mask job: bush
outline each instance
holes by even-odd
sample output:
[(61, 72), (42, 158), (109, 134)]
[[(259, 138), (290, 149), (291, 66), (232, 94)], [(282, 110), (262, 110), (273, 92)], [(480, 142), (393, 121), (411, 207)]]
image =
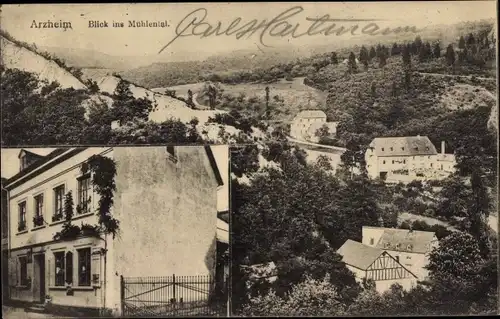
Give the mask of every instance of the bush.
[(308, 276), (304, 281), (294, 286), (291, 291), (282, 298), (276, 295), (276, 291), (272, 290), (264, 296), (260, 295), (250, 300), (249, 304), (245, 305), (242, 312), (246, 316), (325, 316), (343, 315), (344, 311), (344, 307), (339, 300), (339, 296), (334, 286), (329, 281), (328, 275), (322, 280), (315, 280)]

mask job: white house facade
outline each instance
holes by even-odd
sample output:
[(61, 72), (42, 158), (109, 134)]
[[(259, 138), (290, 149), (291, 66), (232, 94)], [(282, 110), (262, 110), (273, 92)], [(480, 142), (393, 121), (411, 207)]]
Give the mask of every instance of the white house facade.
[[(217, 227), (227, 232), (227, 225), (217, 221), (217, 191), (223, 182), (210, 148), (201, 146), (149, 147), (120, 147), (60, 148), (27, 164), (23, 165), (24, 153), (20, 153), (22, 171), (6, 181), (8, 208), (8, 273), (10, 298), (17, 301), (40, 302), (48, 299), (55, 305), (96, 309), (106, 309), (120, 316), (121, 303), (120, 292), (120, 276), (128, 277), (182, 275), (215, 275), (217, 237), (227, 242), (227, 235), (217, 235)], [(119, 232), (115, 239), (111, 234), (100, 233), (99, 236), (82, 233), (72, 239), (55, 239), (54, 235), (62, 230), (65, 220), (66, 195), (71, 192), (75, 207), (71, 223), (78, 226), (98, 224), (98, 209), (101, 197), (93, 184), (96, 172), (85, 170), (92, 155), (112, 159), (116, 166), (115, 189), (111, 210), (112, 216), (119, 221)]]

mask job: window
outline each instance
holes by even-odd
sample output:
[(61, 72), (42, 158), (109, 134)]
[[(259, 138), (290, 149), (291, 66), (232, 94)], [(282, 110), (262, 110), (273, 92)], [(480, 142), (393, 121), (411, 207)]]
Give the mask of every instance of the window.
[(383, 160), (383, 164), (386, 164), (386, 162), (387, 161)]
[(43, 194), (41, 194), (34, 197), (35, 205), (35, 215), (33, 218), (34, 227), (41, 226), (42, 226), (44, 222), (43, 217)]
[(54, 190), (54, 210), (53, 221), (57, 221), (62, 220), (63, 216), (63, 205), (64, 193), (65, 189), (64, 185), (63, 185), (56, 187)]
[(404, 151), (406, 149), (403, 147), (401, 147), (401, 150)]
[(24, 257), (19, 257), (20, 271), (20, 280), (19, 285), (23, 286), (27, 286), (28, 284), (28, 278), (27, 261), (27, 257), (23, 256)]
[(394, 160), (392, 160), (392, 164), (394, 164)]
[(397, 250), (400, 249), (400, 244), (399, 243), (395, 245), (395, 249)]
[(390, 147), (390, 150), (393, 151), (393, 147)]
[(406, 164), (406, 160), (403, 160), (403, 164)]
[(78, 285), (81, 286), (90, 286), (90, 278), (91, 270), (90, 272), (91, 262), (91, 253), (90, 248), (87, 248), (83, 249), (79, 249), (78, 252)]
[(19, 211), (19, 218), (18, 231), (23, 231), (27, 229), (26, 220), (26, 201), (19, 203), (18, 209)]
[(64, 286), (65, 282), (65, 264), (64, 260), (65, 254), (64, 252), (56, 252), (55, 254), (54, 252), (55, 262), (55, 286)]
[(374, 243), (374, 238), (370, 238), (370, 245), (373, 245)]
[(384, 148), (381, 148), (381, 151), (384, 151)]
[(90, 193), (91, 187), (90, 174), (87, 174), (78, 179), (78, 205), (76, 209), (76, 213), (79, 214), (84, 214), (89, 212), (90, 210), (90, 206), (91, 198)]
[(430, 167), (433, 167), (433, 163), (430, 163)]
[(396, 261), (399, 263), (399, 256), (395, 256)]

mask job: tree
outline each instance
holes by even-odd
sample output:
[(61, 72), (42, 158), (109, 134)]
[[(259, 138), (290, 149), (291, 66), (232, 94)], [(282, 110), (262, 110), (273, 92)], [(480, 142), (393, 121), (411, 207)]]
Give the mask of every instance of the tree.
[(391, 56), (399, 55), (401, 52), (399, 45), (396, 43), (394, 43), (391, 50)]
[(416, 48), (415, 54), (419, 54), (419, 53), (423, 46), (423, 43), (420, 36), (416, 36), (416, 37), (413, 43), (414, 43), (414, 44)]
[(357, 68), (356, 58), (353, 52), (351, 52), (348, 59), (348, 69), (350, 73), (352, 73), (356, 72)]
[(153, 108), (153, 104), (150, 100), (146, 98), (142, 98), (136, 99), (133, 95), (130, 89), (130, 84), (124, 80), (120, 80), (115, 90), (114, 95), (114, 99), (112, 107), (115, 119), (117, 119), (121, 125), (127, 122), (132, 121), (136, 119), (141, 120), (148, 120), (149, 114)]
[(269, 102), (269, 86), (266, 86), (265, 88), (265, 92), (266, 108), (266, 119), (270, 119), (270, 115)]
[(452, 45), (453, 44), (449, 44), (446, 51), (446, 57), (447, 63), (449, 66), (453, 66), (455, 63), (455, 52)]
[(471, 32), (467, 38), (467, 46), (472, 46), (476, 44), (476, 40), (473, 34)]
[(365, 67), (365, 69), (368, 69), (369, 57), (369, 53), (365, 46), (362, 46), (360, 50), (359, 59), (359, 61), (361, 61)]
[(193, 93), (190, 89), (189, 89), (187, 93), (188, 95), (187, 102), (186, 102), (189, 107), (194, 108)]
[(376, 57), (377, 55), (375, 48), (372, 46), (370, 49), (369, 56), (370, 60)]
[(379, 58), (379, 67), (383, 68), (386, 64), (387, 58), (387, 54), (385, 48), (384, 46), (378, 56)]
[(338, 65), (338, 57), (336, 52), (332, 52), (330, 58), (331, 63), (336, 65), (337, 63)]
[(465, 44), (465, 40), (463, 36), (460, 36), (459, 42), (458, 44), (458, 48), (461, 49), (465, 49), (466, 45)]
[(82, 133), (85, 128), (85, 108), (82, 103), (89, 98), (88, 90), (76, 90), (72, 88), (63, 89), (57, 82), (46, 83), (40, 81), (35, 74), (15, 69), (2, 70), (1, 88), (2, 92), (2, 144), (7, 145), (35, 145), (82, 144)]
[(402, 55), (403, 65), (408, 68), (411, 67), (411, 57), (410, 50), (408, 46), (403, 46)]
[(472, 172), (471, 179), (472, 196), (470, 205), (467, 213), (468, 225), (470, 225), (468, 230), (475, 238), (477, 240), (482, 257), (486, 259), (491, 253), (488, 233), (489, 233), (487, 221), (488, 221), (491, 200), (483, 180), (481, 168), (477, 168)]
[(437, 42), (434, 44), (433, 55), (435, 58), (439, 58), (441, 55), (441, 50), (439, 42)]

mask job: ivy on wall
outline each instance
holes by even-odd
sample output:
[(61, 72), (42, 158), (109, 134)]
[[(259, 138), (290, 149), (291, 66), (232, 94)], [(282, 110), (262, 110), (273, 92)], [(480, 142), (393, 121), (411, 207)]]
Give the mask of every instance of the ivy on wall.
[(73, 240), (80, 236), (87, 236), (100, 237), (100, 233), (111, 233), (114, 239), (119, 230), (119, 221), (111, 215), (111, 209), (114, 202), (113, 198), (116, 187), (115, 181), (116, 171), (116, 165), (114, 160), (100, 155), (93, 155), (88, 160), (81, 168), (83, 174), (91, 172), (93, 188), (99, 196), (98, 210), (98, 225), (82, 224), (81, 226), (73, 225), (72, 220), (74, 209), (74, 204), (71, 190), (65, 195), (64, 206), (65, 221), (63, 225), (62, 230), (54, 235), (54, 240)]

